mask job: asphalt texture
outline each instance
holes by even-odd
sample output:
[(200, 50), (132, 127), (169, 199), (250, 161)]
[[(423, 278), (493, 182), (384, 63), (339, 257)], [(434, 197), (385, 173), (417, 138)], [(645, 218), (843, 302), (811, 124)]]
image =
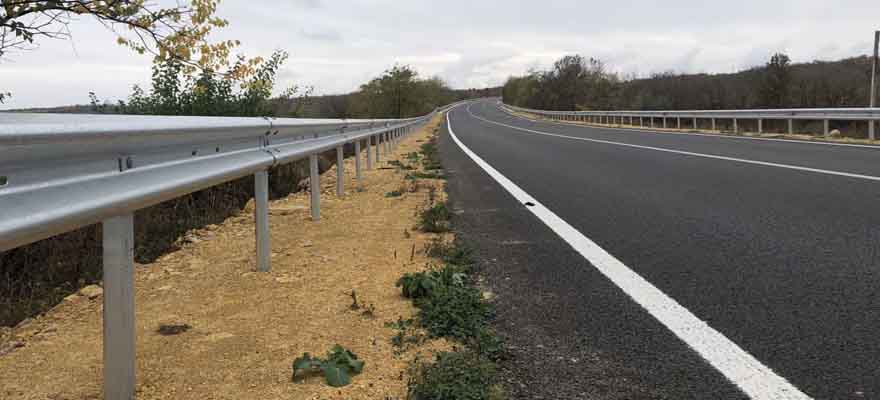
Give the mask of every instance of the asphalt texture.
[[(474, 117), (549, 133), (860, 174), (880, 176), (880, 149), (603, 129), (530, 121), (503, 113), (492, 100), (455, 108), (450, 114), (453, 130), (465, 145), (548, 208), (672, 298), (811, 397), (818, 399), (880, 399), (880, 218), (880, 183), (874, 181), (535, 134), (492, 124)], [(745, 395), (601, 274), (491, 179), (444, 134), (440, 141), (441, 156), (450, 176), (448, 191), (457, 215), (453, 223), (459, 237), (477, 247), (486, 286), (496, 294), (497, 328), (510, 344), (511, 358), (503, 364), (514, 399), (742, 399)]]

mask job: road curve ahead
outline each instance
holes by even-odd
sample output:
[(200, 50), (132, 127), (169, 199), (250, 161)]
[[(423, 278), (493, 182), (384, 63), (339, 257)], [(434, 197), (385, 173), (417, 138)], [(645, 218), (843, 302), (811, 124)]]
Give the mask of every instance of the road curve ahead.
[[(526, 238), (528, 251), (509, 250), (511, 242), (494, 247), (515, 266), (491, 271), (511, 275), (496, 283), (521, 297), (504, 306), (504, 289), (499, 289), (500, 324), (532, 338), (544, 337), (563, 351), (583, 349), (619, 368), (630, 368), (620, 380), (584, 377), (567, 396), (617, 394), (617, 398), (880, 399), (880, 295), (880, 148), (606, 129), (533, 121), (504, 113), (495, 101), (479, 101), (455, 108), (449, 115), (451, 133), (440, 144), (452, 176), (449, 187), (454, 207), (462, 207), (464, 231), (491, 253), (493, 246), (486, 238), (494, 233)], [(511, 216), (480, 217), (479, 210), (510, 210)], [(546, 347), (525, 339), (515, 345)], [(636, 392), (621, 394), (627, 384), (639, 388)], [(468, 217), (468, 208), (479, 211)]]

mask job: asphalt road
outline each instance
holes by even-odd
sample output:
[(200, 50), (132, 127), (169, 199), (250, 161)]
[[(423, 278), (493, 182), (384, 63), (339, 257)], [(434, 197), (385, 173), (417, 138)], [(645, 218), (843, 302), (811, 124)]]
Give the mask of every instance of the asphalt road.
[[(592, 128), (530, 121), (504, 113), (492, 101), (480, 101), (450, 112), (452, 129), (464, 145), (592, 241), (808, 396), (818, 399), (880, 399), (880, 214), (876, 210), (880, 194), (880, 149)], [(601, 273), (504, 190), (444, 135), (440, 150), (451, 176), (449, 189), (453, 207), (461, 213), (455, 222), (461, 236), (479, 249), (488, 286), (498, 294), (498, 327), (510, 341), (514, 358), (506, 365), (518, 398), (627, 398), (713, 399), (748, 398), (736, 386)]]

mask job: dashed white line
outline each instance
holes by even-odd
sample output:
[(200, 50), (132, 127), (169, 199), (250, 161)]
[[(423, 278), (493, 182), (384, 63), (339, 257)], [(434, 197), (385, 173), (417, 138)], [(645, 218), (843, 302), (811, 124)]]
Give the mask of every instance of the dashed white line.
[(453, 131), (451, 120), (452, 110), (447, 113), (447, 125), (451, 138), (467, 155), (516, 199), (522, 204), (529, 202), (535, 204), (527, 208), (559, 236), (630, 297), (751, 398), (757, 400), (805, 400), (812, 399), (719, 332), (709, 326), (684, 307), (668, 296), (566, 222), (494, 168), (462, 143)]
[(515, 126), (485, 119), (472, 113), (469, 103), (465, 110), (474, 118), (489, 123), (520, 131), (547, 136), (567, 139), (593, 142), (627, 147), (665, 152), (683, 155), (708, 158), (757, 165), (795, 170), (867, 180), (876, 181), (880, 181), (880, 177), (876, 176), (829, 170), (777, 163), (731, 157), (664, 148), (604, 140), (564, 135), (534, 130)]

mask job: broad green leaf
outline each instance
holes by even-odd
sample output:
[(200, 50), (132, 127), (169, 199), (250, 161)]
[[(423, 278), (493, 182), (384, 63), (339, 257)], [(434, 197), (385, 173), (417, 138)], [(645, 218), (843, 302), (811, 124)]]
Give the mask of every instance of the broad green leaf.
[(325, 376), (327, 382), (330, 386), (335, 387), (342, 387), (350, 384), (351, 383), (350, 379), (348, 375), (343, 369), (334, 365), (326, 364), (322, 366), (322, 370)]

